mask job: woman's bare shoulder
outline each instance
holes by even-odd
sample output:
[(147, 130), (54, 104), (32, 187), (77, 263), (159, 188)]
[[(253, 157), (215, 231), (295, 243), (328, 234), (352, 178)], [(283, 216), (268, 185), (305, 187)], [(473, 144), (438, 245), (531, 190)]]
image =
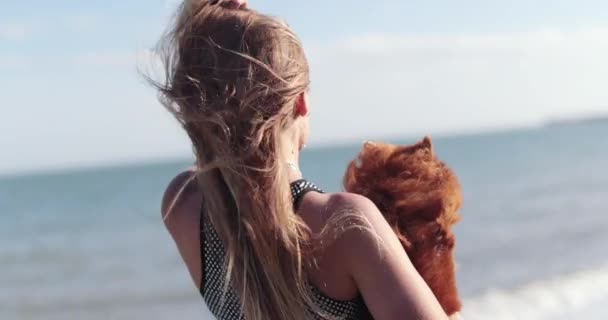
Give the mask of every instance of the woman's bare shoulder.
[(412, 318), (429, 319), (447, 319), (437, 301), (412, 264), (393, 230), (375, 204), (367, 198), (359, 195), (347, 193), (338, 193), (329, 196), (328, 205), (335, 217), (327, 221), (336, 221), (334, 229), (341, 232), (335, 243), (338, 258), (351, 276), (375, 319), (394, 319), (410, 314)]
[(365, 247), (377, 248), (377, 240), (386, 236), (388, 231), (394, 235), (387, 222), (374, 203), (366, 197), (356, 194), (344, 192), (319, 194), (314, 197), (310, 197), (308, 201), (304, 201), (301, 209), (301, 216), (311, 229), (315, 237), (323, 240), (325, 248), (331, 248), (343, 255), (348, 255), (352, 253), (355, 258), (361, 257), (359, 249)]
[(343, 192), (328, 194), (328, 197), (326, 207), (326, 217), (328, 221), (339, 221), (337, 220), (349, 221), (351, 225), (353, 223), (358, 227), (362, 227), (369, 231), (377, 231), (378, 227), (385, 227), (387, 223), (385, 219), (375, 204), (370, 199), (358, 194)]
[(369, 199), (364, 196), (358, 194), (345, 192), (330, 193), (328, 199), (328, 204), (329, 208), (336, 209), (355, 209), (359, 210), (363, 214), (368, 214), (369, 212), (378, 211), (376, 205)]
[(298, 211), (300, 215), (313, 233), (318, 234), (324, 232), (333, 231), (334, 228), (342, 229), (341, 223), (346, 219), (356, 219), (361, 220), (362, 217), (373, 213), (375, 206), (370, 200), (362, 196), (355, 194), (343, 192), (335, 193), (312, 194), (303, 201)]
[(180, 212), (184, 211), (184, 209), (191, 209), (191, 207), (200, 205), (200, 194), (198, 185), (196, 182), (196, 168), (189, 168), (177, 174), (168, 184), (163, 195), (161, 206), (161, 212), (163, 220), (166, 223), (175, 218), (181, 216)]
[(372, 256), (379, 257), (387, 252), (397, 248), (402, 249), (394, 245), (398, 242), (395, 234), (378, 208), (371, 200), (361, 195), (350, 193), (336, 193), (329, 196), (327, 207), (329, 214), (327, 218), (327, 226), (339, 231), (340, 235), (337, 239), (336, 244), (340, 247), (345, 259), (360, 265), (359, 260), (369, 260)]

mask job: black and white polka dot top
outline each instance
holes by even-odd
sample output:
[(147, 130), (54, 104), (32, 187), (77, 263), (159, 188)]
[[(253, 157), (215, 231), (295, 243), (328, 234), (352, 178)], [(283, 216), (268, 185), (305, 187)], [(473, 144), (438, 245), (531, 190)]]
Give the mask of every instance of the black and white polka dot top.
[[(203, 279), (200, 291), (211, 312), (219, 320), (244, 320), (238, 295), (232, 288), (225, 283), (226, 271), (224, 248), (220, 238), (202, 211), (201, 228), (201, 254), (204, 262)], [(315, 287), (311, 285), (311, 290), (313, 294), (313, 298), (323, 312), (335, 319), (348, 320), (354, 320), (361, 319), (365, 309), (365, 304), (361, 298), (348, 301), (339, 301), (328, 297)], [(291, 183), (291, 190), (295, 209), (297, 209), (304, 195), (309, 192), (324, 192), (312, 183), (303, 179)], [(322, 320), (321, 316), (311, 312), (310, 320)]]

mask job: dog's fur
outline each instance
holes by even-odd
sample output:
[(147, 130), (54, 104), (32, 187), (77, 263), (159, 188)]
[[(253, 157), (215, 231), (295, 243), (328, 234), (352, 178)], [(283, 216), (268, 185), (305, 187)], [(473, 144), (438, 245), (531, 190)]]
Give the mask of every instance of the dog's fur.
[(427, 137), (413, 146), (399, 146), (381, 143), (366, 143), (356, 160), (352, 161), (348, 167), (343, 182), (346, 191), (366, 196), (376, 204), (394, 230), (416, 268), (433, 292), (448, 316), (460, 311), (461, 305), (457, 289), (453, 256), (455, 238), (450, 228), (459, 220), (458, 212), (462, 202), (461, 190), (457, 178), (447, 166), (436, 158), (433, 152), (431, 139)]

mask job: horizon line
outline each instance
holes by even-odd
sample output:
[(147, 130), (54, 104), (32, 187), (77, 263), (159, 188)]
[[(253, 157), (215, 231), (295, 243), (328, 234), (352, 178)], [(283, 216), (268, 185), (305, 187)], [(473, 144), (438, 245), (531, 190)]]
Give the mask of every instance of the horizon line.
[[(187, 154), (181, 155), (158, 155), (136, 160), (128, 159), (106, 162), (100, 162), (96, 163), (92, 162), (80, 165), (76, 164), (68, 164), (53, 166), (0, 171), (0, 180), (7, 180), (41, 176), (55, 176), (76, 174), (144, 166), (154, 166), (175, 163), (193, 161), (194, 159), (189, 160)], [(372, 140), (381, 141), (402, 141), (412, 139), (421, 139), (425, 136), (429, 136), (436, 140), (481, 135), (486, 134), (491, 135), (536, 129), (546, 127), (545, 123), (513, 126), (486, 128), (480, 128), (465, 130), (458, 130), (443, 132), (436, 132), (435, 134), (425, 133), (388, 134), (383, 137), (371, 139), (338, 139), (324, 143), (318, 144), (308, 150), (324, 150), (339, 147), (351, 146)]]

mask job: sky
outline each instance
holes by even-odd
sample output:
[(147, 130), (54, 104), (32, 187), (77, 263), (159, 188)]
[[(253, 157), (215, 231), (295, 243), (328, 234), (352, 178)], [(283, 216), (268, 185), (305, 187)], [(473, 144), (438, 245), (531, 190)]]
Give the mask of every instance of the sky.
[[(250, 0), (250, 7), (285, 19), (301, 38), (310, 61), (312, 81), (311, 95), (312, 125), (311, 146), (389, 137), (499, 129), (539, 124), (546, 119), (608, 112), (608, 0), (521, 0), (499, 1), (477, 0), (376, 0), (372, 1), (322, 0), (294, 1)], [(149, 66), (149, 53), (167, 26), (177, 0), (27, 1), (7, 0), (0, 3), (0, 174), (187, 157), (191, 154), (188, 140), (176, 123), (157, 101), (155, 92), (137, 72)]]

